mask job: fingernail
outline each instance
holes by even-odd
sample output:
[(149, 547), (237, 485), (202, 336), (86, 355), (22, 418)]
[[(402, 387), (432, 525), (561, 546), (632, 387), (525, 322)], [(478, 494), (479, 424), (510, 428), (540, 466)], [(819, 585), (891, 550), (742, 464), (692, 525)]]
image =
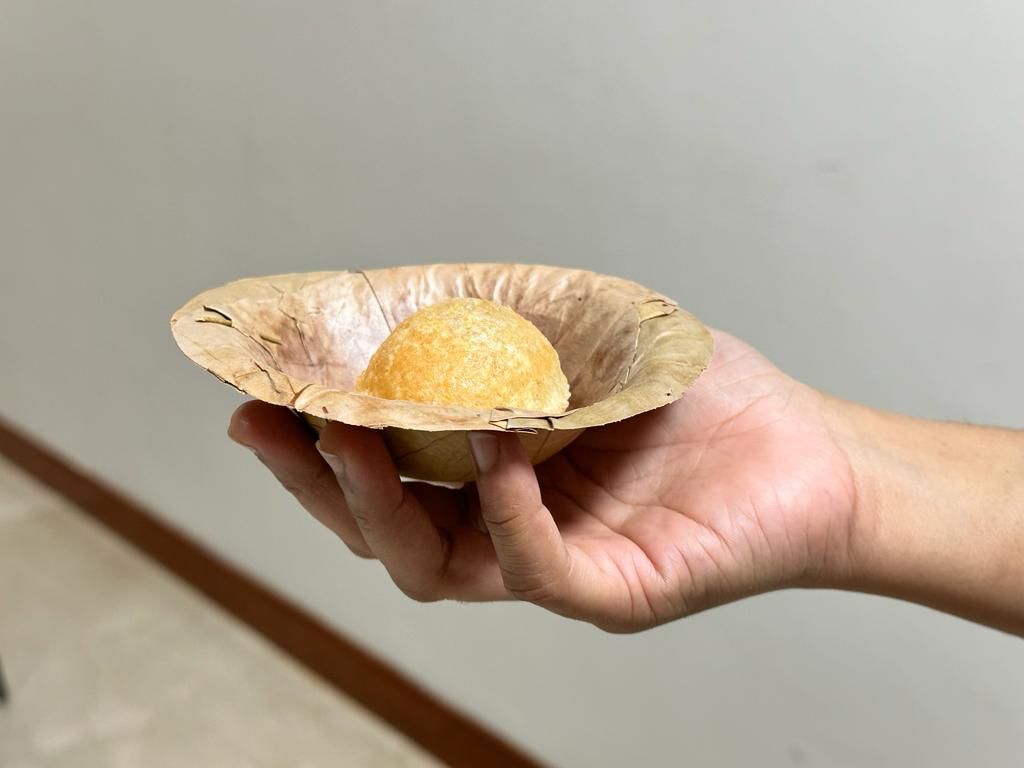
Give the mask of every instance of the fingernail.
[(472, 458), (478, 475), (490, 471), (496, 463), (500, 446), (496, 435), (488, 432), (470, 432), (467, 436)]
[(322, 457), (334, 472), (340, 483), (344, 483), (347, 478), (347, 472), (343, 460), (335, 454), (327, 452), (322, 448), (319, 439), (316, 443), (316, 448)]

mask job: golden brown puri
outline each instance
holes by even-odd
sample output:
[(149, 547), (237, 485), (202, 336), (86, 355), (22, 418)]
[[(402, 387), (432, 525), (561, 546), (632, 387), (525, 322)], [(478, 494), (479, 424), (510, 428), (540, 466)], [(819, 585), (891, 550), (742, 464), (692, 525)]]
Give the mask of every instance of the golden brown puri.
[(568, 407), (570, 392), (555, 349), (534, 325), (511, 309), (483, 299), (454, 298), (420, 309), (400, 324), (375, 352), (357, 382), (357, 391), (382, 398), (475, 408), (508, 407), (547, 413), (562, 413)]

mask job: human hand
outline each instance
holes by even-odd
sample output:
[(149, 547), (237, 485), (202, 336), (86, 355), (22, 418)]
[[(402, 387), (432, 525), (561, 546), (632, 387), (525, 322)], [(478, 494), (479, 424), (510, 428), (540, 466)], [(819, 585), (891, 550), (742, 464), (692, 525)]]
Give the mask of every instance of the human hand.
[(712, 364), (680, 401), (622, 422), (588, 430), (566, 450), (534, 469), (514, 434), (476, 433), (470, 436), (478, 481), (458, 490), (401, 481), (378, 432), (332, 422), (321, 432), (318, 453), (315, 436), (287, 410), (259, 402), (245, 403), (233, 415), (228, 434), (253, 450), (302, 505), (360, 556), (378, 558), (403, 592), (418, 600), (456, 599), (466, 601), (520, 599), (615, 632), (637, 631), (742, 597), (786, 586), (817, 586), (837, 583), (849, 571), (857, 492), (853, 467), (830, 426), (835, 401), (783, 374), (753, 349), (728, 334), (716, 331)]

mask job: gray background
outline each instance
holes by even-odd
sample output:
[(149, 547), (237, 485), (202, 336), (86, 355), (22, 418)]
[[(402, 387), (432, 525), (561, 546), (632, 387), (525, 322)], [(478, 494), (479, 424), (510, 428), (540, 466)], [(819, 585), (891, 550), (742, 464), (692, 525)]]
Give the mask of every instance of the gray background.
[(381, 654), (443, 696), (551, 762), (563, 766), (1018, 765), (1024, 744), (1024, 650), (1021, 641), (916, 607), (859, 594), (788, 592), (756, 598), (637, 636), (616, 637), (521, 606), (414, 605), (392, 587), (377, 564), (358, 561), (307, 518), (247, 453), (228, 443), (223, 430), (238, 396), (189, 364), (174, 347), (166, 324), (171, 311), (197, 291), (245, 274), (456, 260), (540, 261), (612, 272), (658, 287), (704, 318), (753, 342), (784, 368), (815, 386), (871, 404), (934, 417), (1024, 426), (1021, 284), (1024, 279), (1024, 6), (1014, 2), (450, 2), (52, 2), (0, 0), (0, 410)]

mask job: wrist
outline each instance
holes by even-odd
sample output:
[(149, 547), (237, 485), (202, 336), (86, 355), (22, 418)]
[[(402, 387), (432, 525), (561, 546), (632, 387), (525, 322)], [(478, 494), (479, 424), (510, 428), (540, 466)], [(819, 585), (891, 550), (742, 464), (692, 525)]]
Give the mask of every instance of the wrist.
[(1013, 631), (1024, 631), (1024, 434), (1013, 431), (915, 419), (839, 401), (835, 404), (834, 435), (849, 459), (857, 490), (850, 529), (849, 566), (839, 587), (905, 599)]

